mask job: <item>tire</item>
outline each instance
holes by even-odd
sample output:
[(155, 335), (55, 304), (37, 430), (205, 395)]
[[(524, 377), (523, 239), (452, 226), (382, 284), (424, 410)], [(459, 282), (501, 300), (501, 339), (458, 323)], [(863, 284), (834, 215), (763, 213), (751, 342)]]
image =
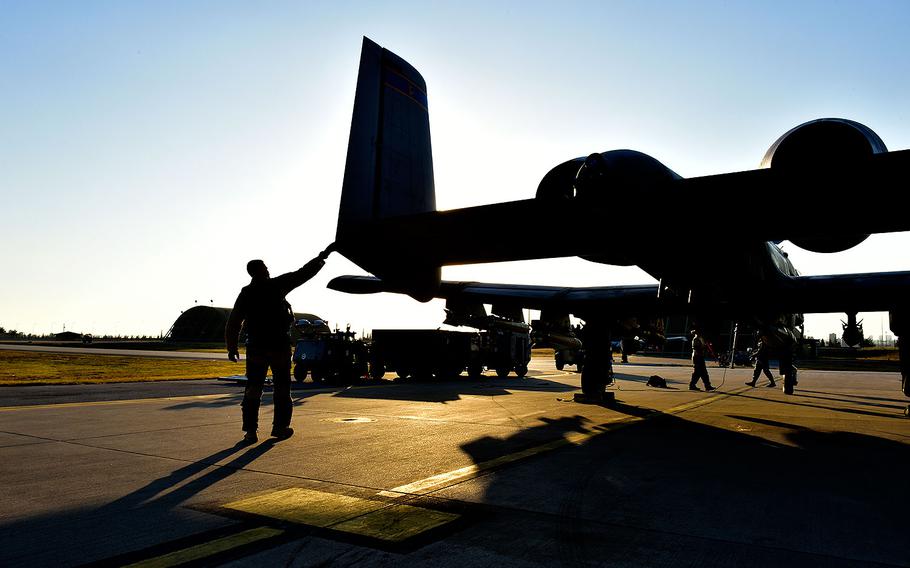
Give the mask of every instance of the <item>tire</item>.
[(510, 368), (506, 367), (501, 367), (496, 369), (496, 373), (499, 378), (506, 378), (509, 374), (511, 370)]
[(794, 392), (795, 382), (795, 378), (792, 373), (789, 373), (784, 376), (783, 384), (784, 382), (783, 392), (788, 395), (792, 395)]
[(526, 376), (528, 372), (528, 367), (524, 365), (516, 367), (515, 372), (518, 378), (522, 378)]
[(477, 379), (481, 378), (484, 370), (482, 365), (478, 363), (473, 363), (468, 366), (468, 376), (472, 379)]
[(398, 378), (404, 380), (408, 378), (412, 374), (410, 370), (406, 369), (400, 369), (396, 371), (396, 373)]
[(601, 373), (597, 373), (588, 366), (582, 371), (581, 384), (583, 394), (588, 397), (601, 398), (606, 390), (606, 383)]
[(584, 364), (583, 362), (580, 362), (576, 363), (576, 370), (578, 373), (582, 373), (584, 368)]
[(561, 352), (557, 352), (555, 356), (555, 363), (557, 370), (561, 371), (563, 370), (565, 366), (565, 362), (563, 354)]
[(307, 374), (307, 369), (302, 365), (298, 363), (294, 366), (293, 373), (294, 378), (297, 382), (302, 383), (305, 381)]
[(375, 362), (370, 364), (369, 373), (370, 377), (375, 380), (382, 379), (385, 373), (385, 366), (380, 362)]

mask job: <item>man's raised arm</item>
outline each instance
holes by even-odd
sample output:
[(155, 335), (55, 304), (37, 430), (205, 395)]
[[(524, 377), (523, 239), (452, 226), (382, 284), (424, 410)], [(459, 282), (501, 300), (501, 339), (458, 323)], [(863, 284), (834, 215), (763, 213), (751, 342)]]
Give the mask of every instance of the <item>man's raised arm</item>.
[(276, 278), (285, 294), (305, 283), (319, 272), (325, 264), (325, 260), (335, 249), (335, 244), (333, 243), (296, 271), (284, 274)]

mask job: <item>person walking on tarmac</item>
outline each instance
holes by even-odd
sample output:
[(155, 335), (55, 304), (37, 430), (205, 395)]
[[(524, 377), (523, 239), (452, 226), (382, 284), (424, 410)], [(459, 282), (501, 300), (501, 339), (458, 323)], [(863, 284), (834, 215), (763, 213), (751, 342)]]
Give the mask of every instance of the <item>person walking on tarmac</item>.
[(755, 366), (752, 381), (745, 384), (754, 388), (758, 379), (762, 372), (767, 376), (771, 383), (766, 386), (774, 388), (776, 384), (769, 367), (769, 352), (767, 344), (768, 340), (766, 336), (762, 335), (758, 342), (756, 349), (751, 356), (755, 361)]
[(700, 378), (704, 383), (705, 391), (708, 392), (715, 390), (715, 387), (711, 386), (709, 377), (705, 361), (705, 354), (707, 347), (705, 340), (698, 333), (697, 328), (691, 331), (693, 337), (692, 342), (692, 358), (694, 369), (689, 386), (689, 390), (700, 390), (697, 386), (697, 382)]
[(240, 291), (226, 325), (225, 338), (229, 358), (233, 363), (239, 360), (238, 344), (241, 324), (247, 333), (246, 385), (242, 405), (242, 428), (245, 433), (243, 441), (247, 443), (257, 442), (258, 417), (261, 397), (268, 369), (272, 369), (274, 415), (271, 436), (280, 439), (286, 439), (293, 435), (293, 430), (290, 426), (292, 407), (290, 388), (291, 359), (289, 330), (294, 318), (290, 305), (285, 298), (287, 294), (316, 275), (324, 265), (326, 259), (333, 249), (331, 245), (296, 271), (271, 278), (268, 269), (262, 260), (251, 260), (247, 265), (247, 271), (251, 277), (251, 282)]

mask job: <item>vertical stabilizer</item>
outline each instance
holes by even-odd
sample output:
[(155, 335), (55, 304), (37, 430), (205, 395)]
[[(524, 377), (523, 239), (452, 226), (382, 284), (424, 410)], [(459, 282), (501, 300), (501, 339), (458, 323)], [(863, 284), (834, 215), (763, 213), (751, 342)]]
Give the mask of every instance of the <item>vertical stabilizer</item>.
[(420, 74), (406, 61), (364, 37), (354, 105), (336, 235), (339, 250), (359, 265), (387, 281), (415, 291), (439, 286), (439, 267), (414, 265), (413, 259), (403, 262), (401, 252), (382, 248), (382, 235), (369, 231), (371, 224), (391, 217), (436, 211), (426, 85)]

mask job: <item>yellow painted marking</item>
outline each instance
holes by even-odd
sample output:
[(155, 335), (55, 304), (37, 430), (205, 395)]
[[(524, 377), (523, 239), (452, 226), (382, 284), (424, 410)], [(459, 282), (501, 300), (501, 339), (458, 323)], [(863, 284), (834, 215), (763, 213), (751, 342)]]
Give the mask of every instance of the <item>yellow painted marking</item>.
[(225, 508), (272, 518), (323, 528), (384, 507), (386, 503), (353, 497), (300, 488), (291, 488), (241, 500), (226, 504)]
[(393, 542), (400, 542), (434, 528), (444, 525), (457, 519), (460, 515), (405, 505), (393, 505), (362, 516), (345, 521), (331, 527), (332, 529)]
[(584, 433), (571, 433), (562, 438), (547, 443), (483, 462), (433, 476), (388, 490), (379, 492), (378, 495), (389, 497), (400, 497), (404, 494), (423, 495), (480, 475), (487, 471), (539, 454), (570, 445), (578, 445), (596, 436), (664, 414), (676, 414), (702, 406), (745, 391), (750, 388), (743, 388), (725, 393), (719, 393), (687, 403), (681, 404), (664, 411), (645, 417), (625, 416), (609, 420), (594, 427), (593, 431)]
[(225, 508), (275, 519), (345, 532), (392, 542), (399, 542), (457, 519), (460, 515), (400, 504), (395, 504), (301, 488), (291, 488), (248, 498), (226, 504)]
[(166, 568), (201, 559), (255, 542), (284, 534), (283, 530), (266, 527), (259, 527), (167, 554), (128, 565), (130, 567), (153, 568)]
[(236, 395), (218, 394), (211, 395), (197, 395), (177, 397), (166, 397), (101, 401), (81, 402), (14, 406), (0, 407), (0, 412), (7, 412), (25, 410), (57, 409), (64, 408), (73, 408), (97, 406), (125, 405), (134, 404), (145, 404), (157, 402), (171, 402), (189, 400), (197, 400), (219, 398), (226, 398)]

